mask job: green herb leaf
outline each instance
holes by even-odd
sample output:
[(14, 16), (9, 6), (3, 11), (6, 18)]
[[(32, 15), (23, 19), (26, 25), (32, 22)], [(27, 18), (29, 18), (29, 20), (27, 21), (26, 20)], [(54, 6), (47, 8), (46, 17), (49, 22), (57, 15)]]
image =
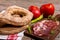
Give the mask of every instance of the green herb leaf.
[(54, 18), (51, 14), (50, 16), (49, 14), (48, 19), (54, 19)]
[(53, 35), (55, 34), (55, 31), (53, 30), (51, 30), (50, 34)]

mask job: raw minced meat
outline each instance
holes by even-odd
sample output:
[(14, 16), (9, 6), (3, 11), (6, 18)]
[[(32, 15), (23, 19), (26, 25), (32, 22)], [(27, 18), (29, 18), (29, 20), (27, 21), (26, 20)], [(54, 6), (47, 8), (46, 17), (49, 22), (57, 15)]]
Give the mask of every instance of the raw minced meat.
[(56, 28), (59, 24), (59, 23), (53, 20), (43, 20), (39, 22), (38, 22), (33, 25), (33, 33), (38, 36), (47, 35), (49, 35), (50, 31), (54, 28)]

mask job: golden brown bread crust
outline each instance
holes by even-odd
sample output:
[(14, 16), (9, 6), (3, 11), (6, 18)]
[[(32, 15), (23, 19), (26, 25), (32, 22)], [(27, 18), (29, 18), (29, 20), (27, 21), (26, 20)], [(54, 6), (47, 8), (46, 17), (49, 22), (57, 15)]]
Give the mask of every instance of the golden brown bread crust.
[(29, 11), (28, 10), (21, 7), (15, 6), (11, 6), (7, 8), (4, 12), (0, 14), (0, 20), (5, 23), (14, 25), (19, 26), (27, 25), (31, 20), (33, 18), (33, 14)]
[[(12, 6), (10, 7), (9, 7), (5, 10), (0, 13), (0, 34), (14, 34), (22, 31), (26, 29), (27, 29), (28, 25), (33, 17), (33, 14), (29, 11), (26, 9), (16, 6)], [(7, 26), (10, 24), (12, 26)], [(9, 24), (6, 26), (4, 25)]]
[(0, 34), (7, 35), (11, 34), (15, 34), (19, 32), (23, 31), (28, 28), (28, 25), (20, 27), (12, 27), (14, 26), (8, 27), (10, 26), (6, 27), (1, 27), (0, 30)]

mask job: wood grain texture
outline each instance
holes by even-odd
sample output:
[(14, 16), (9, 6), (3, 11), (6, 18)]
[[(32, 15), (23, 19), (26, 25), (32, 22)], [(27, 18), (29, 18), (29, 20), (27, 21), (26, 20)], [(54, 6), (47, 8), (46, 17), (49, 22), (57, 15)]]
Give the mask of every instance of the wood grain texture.
[[(0, 12), (5, 9), (9, 6), (14, 5), (20, 6), (28, 9), (28, 8), (30, 5), (34, 5), (39, 7), (43, 4), (48, 3), (53, 3), (55, 7), (55, 11), (56, 13), (60, 13), (60, 0), (0, 0)], [(23, 40), (31, 40), (31, 38), (27, 37), (24, 36)], [(55, 40), (60, 40), (60, 33), (56, 38)]]

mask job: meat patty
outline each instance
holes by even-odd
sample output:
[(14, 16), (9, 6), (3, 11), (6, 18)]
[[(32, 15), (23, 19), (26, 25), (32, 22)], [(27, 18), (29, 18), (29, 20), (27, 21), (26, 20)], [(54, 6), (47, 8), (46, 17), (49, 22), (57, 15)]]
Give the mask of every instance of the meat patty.
[(59, 22), (52, 20), (41, 20), (43, 21), (37, 22), (37, 23), (33, 25), (33, 33), (38, 36), (46, 35), (50, 35), (49, 34), (53, 28), (56, 29), (56, 28), (59, 24)]

